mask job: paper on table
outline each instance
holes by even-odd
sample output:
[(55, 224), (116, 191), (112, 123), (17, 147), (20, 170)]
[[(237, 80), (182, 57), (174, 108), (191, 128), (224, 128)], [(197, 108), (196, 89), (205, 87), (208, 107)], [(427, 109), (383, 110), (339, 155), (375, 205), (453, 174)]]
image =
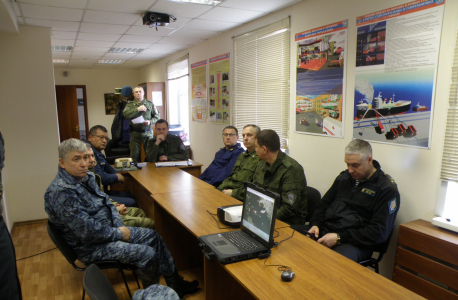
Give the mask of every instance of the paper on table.
[(187, 161), (175, 161), (171, 162), (157, 162), (155, 163), (156, 167), (166, 167), (183, 166), (187, 166)]
[(141, 117), (138, 117), (134, 119), (131, 120), (133, 124), (137, 124), (142, 123), (145, 121), (143, 117), (144, 116), (139, 116)]

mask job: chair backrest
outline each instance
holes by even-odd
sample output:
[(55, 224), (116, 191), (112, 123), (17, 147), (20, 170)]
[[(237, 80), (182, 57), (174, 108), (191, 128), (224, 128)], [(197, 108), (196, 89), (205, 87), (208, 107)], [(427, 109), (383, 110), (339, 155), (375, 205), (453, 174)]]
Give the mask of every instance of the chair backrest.
[(307, 189), (307, 195), (308, 209), (308, 213), (306, 218), (306, 222), (309, 222), (314, 212), (315, 208), (319, 203), (321, 200), (321, 195), (319, 191), (312, 187), (308, 186)]
[(77, 260), (77, 257), (75, 253), (62, 236), (58, 229), (56, 228), (48, 221), (47, 224), (47, 230), (50, 237), (53, 242), (64, 256), (70, 264), (71, 264), (78, 270), (85, 270), (81, 268), (80, 268), (75, 265), (75, 261)]
[(380, 261), (388, 249), (390, 242), (394, 230), (394, 226), (389, 236), (385, 242), (378, 244), (374, 247), (374, 251), (377, 252), (379, 252), (379, 256), (377, 260)]
[(91, 300), (117, 300), (119, 299), (113, 287), (109, 281), (97, 265), (91, 264), (88, 268), (87, 266), (83, 279), (83, 285), (86, 292)]

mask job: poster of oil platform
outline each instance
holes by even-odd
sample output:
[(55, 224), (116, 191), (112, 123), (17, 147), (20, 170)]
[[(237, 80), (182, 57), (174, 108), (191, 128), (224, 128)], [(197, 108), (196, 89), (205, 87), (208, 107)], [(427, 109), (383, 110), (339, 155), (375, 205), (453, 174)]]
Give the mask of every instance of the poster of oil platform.
[(348, 22), (342, 21), (296, 34), (295, 39), (297, 46), (297, 72), (295, 126), (295, 133), (313, 134), (343, 138), (344, 132), (343, 128), (344, 84), (345, 53)]

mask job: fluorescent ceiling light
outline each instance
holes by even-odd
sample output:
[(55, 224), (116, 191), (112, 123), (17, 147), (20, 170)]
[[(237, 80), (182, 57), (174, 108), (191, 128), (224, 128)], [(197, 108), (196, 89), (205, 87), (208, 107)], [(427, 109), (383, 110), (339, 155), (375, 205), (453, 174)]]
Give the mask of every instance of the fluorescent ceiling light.
[(121, 60), (98, 60), (98, 63), (105, 64), (121, 64), (125, 61)]
[(70, 60), (64, 59), (53, 59), (53, 63), (68, 63), (69, 61)]
[(72, 51), (73, 47), (71, 46), (64, 46), (52, 45), (52, 51)]
[(189, 3), (194, 3), (198, 4), (211, 5), (215, 6), (219, 4), (225, 0), (167, 0), (172, 2)]
[(139, 53), (143, 51), (145, 49), (135, 48), (112, 48), (107, 52), (114, 53)]

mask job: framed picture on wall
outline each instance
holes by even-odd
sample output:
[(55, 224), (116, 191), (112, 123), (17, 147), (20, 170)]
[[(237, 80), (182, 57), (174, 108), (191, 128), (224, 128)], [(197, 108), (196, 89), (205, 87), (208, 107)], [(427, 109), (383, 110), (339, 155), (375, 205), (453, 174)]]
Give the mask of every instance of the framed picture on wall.
[(104, 95), (105, 103), (105, 107), (106, 115), (113, 115), (115, 114), (117, 110), (122, 96), (121, 94), (109, 93), (105, 93)]

